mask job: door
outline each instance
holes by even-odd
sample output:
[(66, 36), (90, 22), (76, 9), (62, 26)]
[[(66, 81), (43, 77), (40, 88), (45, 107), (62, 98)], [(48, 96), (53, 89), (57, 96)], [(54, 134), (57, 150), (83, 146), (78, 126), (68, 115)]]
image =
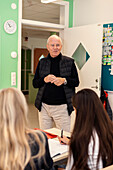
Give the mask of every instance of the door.
[(40, 57), (42, 56), (46, 57), (48, 54), (49, 53), (47, 49), (39, 48), (35, 48), (34, 51), (34, 73), (35, 73), (39, 60)]
[(76, 89), (76, 91), (80, 90), (84, 88), (89, 88), (93, 89), (100, 97), (101, 76), (101, 72), (102, 52), (102, 45), (103, 29), (103, 25), (87, 25), (89, 26), (84, 26), (78, 27), (68, 28), (64, 30), (64, 44), (63, 51), (65, 55), (69, 56), (74, 58), (78, 71), (80, 82), (79, 88), (78, 86)]

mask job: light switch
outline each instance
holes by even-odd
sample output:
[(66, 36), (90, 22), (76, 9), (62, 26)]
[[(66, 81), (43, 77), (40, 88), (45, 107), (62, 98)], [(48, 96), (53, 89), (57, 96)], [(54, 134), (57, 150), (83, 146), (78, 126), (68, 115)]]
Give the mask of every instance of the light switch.
[(11, 72), (11, 86), (15, 86), (16, 84), (16, 72)]

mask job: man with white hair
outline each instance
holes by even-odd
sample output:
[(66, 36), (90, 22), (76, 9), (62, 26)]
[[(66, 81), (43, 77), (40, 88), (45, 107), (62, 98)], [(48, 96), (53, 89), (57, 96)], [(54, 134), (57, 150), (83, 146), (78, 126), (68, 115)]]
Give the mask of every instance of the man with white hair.
[(62, 45), (62, 41), (60, 37), (56, 35), (53, 35), (48, 38), (47, 43), (47, 48), (49, 52), (49, 55), (39, 61), (33, 81), (33, 84), (34, 88), (39, 88), (35, 103), (35, 105), (40, 112), (39, 113), (39, 118), (40, 128), (43, 129), (48, 129), (53, 127), (53, 120), (57, 128), (62, 129), (62, 128), (66, 131), (70, 131), (70, 115), (73, 110), (73, 105), (72, 107), (71, 99), (74, 93), (75, 93), (75, 89), (79, 84), (79, 80), (77, 70), (73, 59), (69, 57), (63, 56), (61, 53)]

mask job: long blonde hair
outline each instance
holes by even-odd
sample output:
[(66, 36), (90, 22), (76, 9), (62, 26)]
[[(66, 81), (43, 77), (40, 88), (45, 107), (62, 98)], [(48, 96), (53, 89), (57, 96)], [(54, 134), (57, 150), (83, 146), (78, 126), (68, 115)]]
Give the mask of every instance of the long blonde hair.
[[(28, 163), (29, 162), (33, 162), (32, 160), (34, 157), (40, 159), (45, 153), (45, 146), (44, 148), (45, 138), (44, 136), (40, 131), (38, 136), (34, 130), (28, 128), (27, 112), (28, 112), (27, 104), (24, 96), (21, 91), (20, 91), (15, 88), (8, 88), (6, 89), (0, 90), (0, 170), (23, 170)], [(28, 140), (29, 141), (31, 141), (30, 137), (30, 133), (35, 139), (39, 146), (39, 150), (38, 154), (33, 157), (31, 157), (31, 152), (29, 144)]]

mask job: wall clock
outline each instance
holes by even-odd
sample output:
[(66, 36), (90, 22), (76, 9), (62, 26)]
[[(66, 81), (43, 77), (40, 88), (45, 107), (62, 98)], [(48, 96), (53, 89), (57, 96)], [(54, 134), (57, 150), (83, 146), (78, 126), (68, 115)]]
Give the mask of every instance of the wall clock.
[(16, 24), (14, 20), (7, 20), (4, 24), (4, 31), (5, 29), (6, 33), (11, 34), (15, 33), (17, 28)]

